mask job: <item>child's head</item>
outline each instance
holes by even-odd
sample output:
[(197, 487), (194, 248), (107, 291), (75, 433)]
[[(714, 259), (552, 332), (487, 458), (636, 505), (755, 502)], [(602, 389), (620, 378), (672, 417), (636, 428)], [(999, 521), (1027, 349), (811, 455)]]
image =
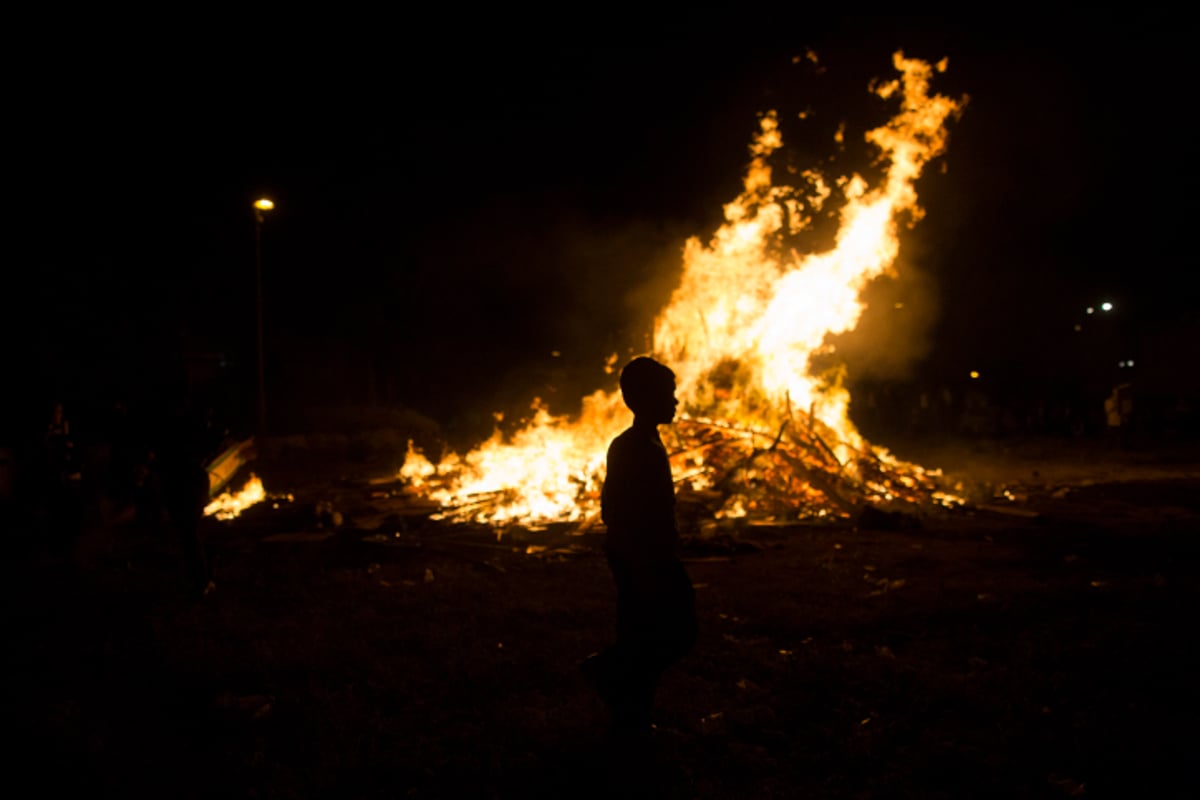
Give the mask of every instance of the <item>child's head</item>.
[(640, 356), (629, 362), (622, 370), (620, 376), (620, 387), (624, 401), (637, 417), (644, 418), (657, 424), (672, 422), (677, 402), (674, 395), (676, 386), (674, 371), (650, 357)]

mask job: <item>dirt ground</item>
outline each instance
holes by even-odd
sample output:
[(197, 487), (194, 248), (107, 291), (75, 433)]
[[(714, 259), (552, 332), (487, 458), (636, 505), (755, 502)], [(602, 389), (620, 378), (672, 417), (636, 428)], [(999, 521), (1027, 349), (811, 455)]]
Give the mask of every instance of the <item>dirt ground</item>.
[(837, 798), (1196, 797), (1200, 790), (1195, 770), (1198, 651), (1193, 642), (1200, 589), (1200, 453), (1189, 447), (1114, 452), (1099, 443), (1021, 442), (894, 446), (896, 455), (946, 470), (974, 499), (970, 509), (920, 514), (918, 527), (879, 531), (848, 524), (743, 526), (688, 544), (688, 568), (697, 587), (701, 641), (662, 682), (655, 735), (644, 752), (616, 750), (604, 738), (604, 710), (578, 673), (578, 662), (612, 637), (613, 590), (595, 533), (449, 527), (391, 511), (371, 476), (387, 465), (260, 465), (269, 492), (285, 494), (232, 522), (205, 524), (218, 589), (199, 603), (184, 596), (177, 546), (105, 513), (70, 547), (14, 546), (4, 562), (6, 761), (11, 784), (94, 796), (275, 798), (510, 797)]

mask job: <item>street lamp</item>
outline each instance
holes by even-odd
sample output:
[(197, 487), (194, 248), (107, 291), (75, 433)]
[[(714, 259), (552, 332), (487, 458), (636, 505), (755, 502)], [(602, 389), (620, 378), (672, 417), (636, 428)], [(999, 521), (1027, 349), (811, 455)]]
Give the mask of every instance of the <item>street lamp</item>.
[(274, 203), (270, 199), (261, 198), (254, 202), (255, 226), (256, 292), (257, 348), (257, 429), (259, 436), (265, 435), (266, 403), (264, 369), (264, 356), (262, 266), (262, 227), (264, 220), (264, 212), (274, 210)]

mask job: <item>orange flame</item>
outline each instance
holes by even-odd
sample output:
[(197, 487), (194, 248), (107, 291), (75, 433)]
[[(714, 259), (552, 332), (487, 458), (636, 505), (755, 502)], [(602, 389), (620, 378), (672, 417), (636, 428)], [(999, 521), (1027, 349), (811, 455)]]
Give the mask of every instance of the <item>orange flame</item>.
[[(816, 170), (806, 171), (807, 192), (774, 183), (769, 159), (783, 144), (776, 111), (765, 113), (750, 148), (752, 158), (744, 177), (742, 193), (724, 208), (725, 220), (706, 245), (696, 238), (686, 241), (681, 283), (655, 323), (652, 351), (676, 371), (684, 418), (712, 420), (767, 432), (777, 428), (780, 410), (798, 406), (837, 434), (831, 446), (840, 462), (852, 466), (851, 452), (868, 448), (848, 417), (849, 397), (838, 375), (812, 375), (811, 358), (833, 350), (828, 337), (854, 329), (865, 307), (859, 294), (874, 278), (892, 273), (899, 250), (898, 219), (904, 215), (914, 225), (922, 216), (914, 185), (926, 164), (946, 150), (948, 120), (960, 114), (965, 102), (928, 93), (932, 72), (945, 70), (945, 60), (935, 66), (896, 53), (892, 61), (901, 77), (872, 89), (882, 99), (898, 98), (902, 108), (886, 125), (866, 133), (866, 141), (877, 149), (883, 176), (875, 188), (857, 173), (830, 183)], [(617, 393), (599, 392), (584, 399), (578, 419), (552, 416), (535, 400), (533, 421), (507, 439), (499, 433), (464, 457), (452, 453), (435, 466), (411, 445), (400, 475), (445, 507), (483, 522), (576, 520), (594, 513), (607, 444), (631, 420)], [(844, 202), (833, 250), (800, 255), (786, 246), (788, 238), (804, 230), (837, 191)], [(722, 514), (735, 517), (745, 512), (736, 498)], [(885, 450), (869, 447), (882, 462), (897, 463)], [(702, 469), (694, 482), (704, 484)]]
[(226, 491), (212, 500), (204, 509), (204, 516), (214, 516), (220, 520), (228, 520), (236, 517), (247, 508), (265, 499), (266, 495), (262, 480), (252, 473), (247, 482), (241, 490), (235, 494)]

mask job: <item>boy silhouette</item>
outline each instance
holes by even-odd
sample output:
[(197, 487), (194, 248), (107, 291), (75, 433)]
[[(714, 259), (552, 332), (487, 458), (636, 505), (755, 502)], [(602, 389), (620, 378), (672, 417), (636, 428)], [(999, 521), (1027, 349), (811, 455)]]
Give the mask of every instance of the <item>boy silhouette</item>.
[(675, 375), (668, 367), (646, 356), (632, 359), (621, 371), (620, 386), (624, 403), (634, 412), (634, 423), (611, 442), (607, 455), (607, 472), (602, 491), (602, 518), (607, 528), (604, 547), (617, 590), (617, 642), (603, 651), (588, 657), (581, 665), (585, 676), (609, 707), (616, 733), (646, 734), (651, 728), (655, 692), (663, 671), (686, 654), (695, 642), (694, 588), (679, 556), (679, 537), (676, 525), (674, 485), (667, 453), (656, 426), (673, 422), (677, 405)]

